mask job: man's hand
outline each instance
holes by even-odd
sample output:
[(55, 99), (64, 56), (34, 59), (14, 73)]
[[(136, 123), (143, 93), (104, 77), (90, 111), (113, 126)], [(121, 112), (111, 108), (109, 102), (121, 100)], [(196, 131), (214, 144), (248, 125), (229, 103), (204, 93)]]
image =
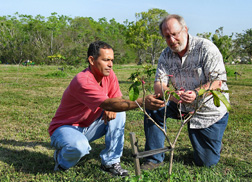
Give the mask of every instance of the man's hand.
[(104, 119), (104, 124), (106, 125), (109, 121), (115, 119), (116, 117), (116, 112), (108, 111), (104, 111), (102, 118), (103, 121)]
[(158, 99), (156, 99), (160, 97), (160, 94), (155, 94), (157, 95), (149, 95), (145, 97), (145, 107), (148, 109), (152, 110), (156, 110), (165, 106), (165, 105), (164, 101)]
[(183, 103), (194, 103), (192, 102), (196, 99), (196, 95), (197, 96), (195, 91), (191, 90), (189, 90), (185, 92), (181, 91), (179, 91), (178, 95), (179, 95), (182, 102)]

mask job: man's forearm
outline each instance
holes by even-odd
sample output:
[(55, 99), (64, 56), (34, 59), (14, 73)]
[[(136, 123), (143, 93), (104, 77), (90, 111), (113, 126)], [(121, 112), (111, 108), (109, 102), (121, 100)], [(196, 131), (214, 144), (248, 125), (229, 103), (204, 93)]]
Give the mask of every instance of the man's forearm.
[[(135, 101), (126, 100), (121, 98), (111, 98), (106, 100), (99, 106), (105, 110), (109, 111), (120, 112), (129, 110), (133, 109), (138, 108), (138, 106)], [(136, 100), (138, 101), (136, 102), (138, 102), (141, 107), (142, 105), (142, 99), (140, 98)]]
[[(141, 107), (143, 107), (143, 98), (139, 98), (135, 101), (126, 100), (121, 98), (111, 98), (107, 99), (99, 106), (105, 110), (110, 111), (118, 112), (125, 111), (137, 108), (140, 106)], [(156, 94), (158, 95), (149, 95), (145, 96), (145, 108), (148, 109), (152, 110), (156, 110), (160, 108), (165, 106), (165, 105), (164, 101), (159, 100), (160, 94)]]
[(197, 93), (200, 89), (202, 89), (209, 90), (207, 89), (214, 90), (220, 88), (221, 88), (222, 82), (221, 80), (216, 80), (212, 82), (207, 82), (206, 84), (202, 85), (201, 86), (194, 89)]

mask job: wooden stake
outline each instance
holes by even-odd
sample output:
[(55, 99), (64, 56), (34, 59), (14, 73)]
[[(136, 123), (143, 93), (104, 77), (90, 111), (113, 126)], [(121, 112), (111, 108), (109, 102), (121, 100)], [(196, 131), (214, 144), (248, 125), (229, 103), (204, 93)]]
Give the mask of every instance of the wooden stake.
[(135, 170), (135, 174), (139, 176), (141, 174), (140, 165), (139, 158), (135, 157), (138, 155), (138, 151), (137, 146), (135, 134), (136, 133), (132, 132), (130, 134), (130, 138), (132, 149), (132, 153), (134, 157)]

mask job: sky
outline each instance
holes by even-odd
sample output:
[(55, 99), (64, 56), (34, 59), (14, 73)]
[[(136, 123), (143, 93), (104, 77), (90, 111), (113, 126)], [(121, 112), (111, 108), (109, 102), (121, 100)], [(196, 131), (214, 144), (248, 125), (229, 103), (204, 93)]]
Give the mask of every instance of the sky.
[(127, 0), (123, 1), (119, 0), (7, 0), (0, 0), (0, 16), (5, 16), (9, 15), (14, 16), (15, 13), (35, 16), (40, 15), (47, 17), (51, 16), (51, 13), (55, 12), (59, 15), (64, 15), (72, 18), (77, 17), (91, 17), (95, 20), (105, 17), (108, 21), (113, 18), (118, 22), (122, 24), (125, 20), (132, 21), (136, 21), (135, 17), (135, 13), (147, 12), (149, 9), (156, 8), (164, 10), (170, 14), (178, 14), (184, 17), (191, 35), (195, 35), (198, 33), (205, 33), (209, 32), (214, 33), (216, 29), (223, 27), (223, 35), (230, 35), (233, 33), (243, 33), (247, 30), (252, 28), (252, 0)]

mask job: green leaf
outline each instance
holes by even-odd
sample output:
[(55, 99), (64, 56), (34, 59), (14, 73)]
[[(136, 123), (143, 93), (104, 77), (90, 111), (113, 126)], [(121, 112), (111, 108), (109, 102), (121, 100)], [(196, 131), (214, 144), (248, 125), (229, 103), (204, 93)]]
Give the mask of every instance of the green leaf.
[(138, 87), (132, 86), (129, 91), (129, 98), (131, 101), (135, 101), (139, 96), (139, 91)]
[(133, 81), (141, 74), (139, 73), (141, 72), (137, 71), (133, 73), (131, 73), (131, 75), (128, 79), (132, 80)]
[(180, 100), (180, 98), (175, 92), (171, 92), (171, 93), (176, 99)]
[(198, 96), (204, 95), (203, 94), (207, 91), (205, 89), (200, 89), (198, 92)]
[(132, 87), (137, 87), (141, 85), (141, 83), (138, 79), (138, 81), (136, 81), (133, 83), (132, 84), (129, 89), (130, 91)]
[(214, 103), (215, 106), (218, 107), (220, 106), (220, 100), (217, 96), (213, 95)]
[(170, 93), (169, 90), (165, 90), (164, 94), (165, 96), (166, 101), (167, 100)]
[[(231, 106), (227, 99), (221, 92), (213, 90), (209, 91), (212, 93), (214, 97), (216, 97), (223, 102), (223, 103), (226, 107), (229, 112), (231, 110)], [(217, 103), (217, 100), (216, 101)]]
[(139, 81), (134, 82), (134, 86), (136, 86), (136, 87), (141, 85), (142, 82), (138, 80)]

